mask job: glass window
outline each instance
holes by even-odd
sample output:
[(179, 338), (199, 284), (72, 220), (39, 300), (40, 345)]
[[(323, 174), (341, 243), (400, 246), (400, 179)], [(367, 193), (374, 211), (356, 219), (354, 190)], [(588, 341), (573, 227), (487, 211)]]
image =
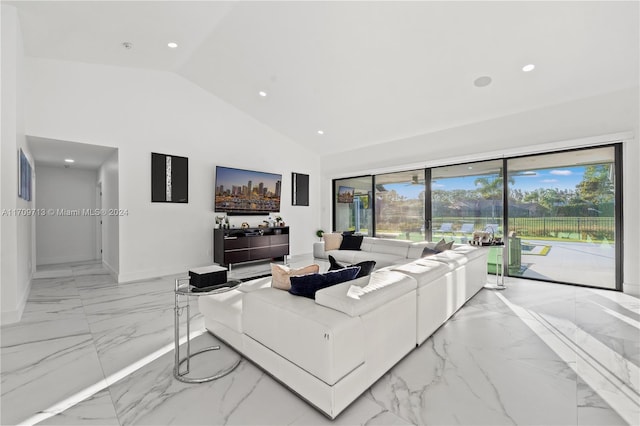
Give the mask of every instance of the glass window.
[(432, 240), (443, 238), (465, 244), (471, 237), (474, 231), (488, 231), (496, 237), (503, 237), (503, 183), (502, 160), (488, 161), (451, 166), (439, 167), (431, 169), (432, 211)]
[(518, 259), (517, 264), (509, 266), (509, 274), (513, 276), (607, 288), (616, 288), (616, 264), (615, 147), (598, 148), (509, 159), (507, 163), (510, 177), (509, 194), (509, 229), (516, 234), (511, 240), (510, 254)]
[[(621, 289), (622, 254), (619, 239), (622, 217), (616, 176), (620, 176), (621, 145), (610, 146), (486, 161), (334, 180), (334, 231), (350, 230), (383, 238), (438, 241), (442, 238), (464, 244), (473, 238), (474, 232), (482, 232), (495, 239), (503, 239), (506, 244), (507, 265), (503, 267), (508, 275), (539, 280), (614, 289)], [(488, 271), (495, 274), (501, 262), (501, 248), (490, 247), (488, 258)], [(505, 175), (509, 197), (505, 197)]]
[(334, 231), (354, 231), (366, 235), (371, 235), (373, 217), (372, 210), (372, 176), (357, 177), (334, 180)]
[(421, 241), (425, 239), (425, 170), (417, 170), (375, 175), (375, 210), (376, 220), (375, 237), (394, 238)]

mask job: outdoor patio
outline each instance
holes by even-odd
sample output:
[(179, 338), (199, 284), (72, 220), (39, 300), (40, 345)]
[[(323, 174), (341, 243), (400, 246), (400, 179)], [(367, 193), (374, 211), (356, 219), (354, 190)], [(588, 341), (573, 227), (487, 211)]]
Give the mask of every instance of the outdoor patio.
[[(570, 242), (522, 239), (521, 245), (530, 245), (534, 247), (533, 251), (522, 251), (520, 277), (529, 278), (541, 279), (586, 285), (604, 288), (615, 289), (615, 251), (613, 243), (602, 243)], [(546, 254), (534, 254), (540, 248), (545, 248)]]
[[(510, 275), (519, 277), (578, 284), (596, 287), (615, 289), (615, 246), (613, 242), (592, 242), (545, 240), (523, 237), (519, 239), (521, 247), (521, 259), (519, 269), (511, 261)], [(459, 233), (453, 232), (435, 233), (432, 239), (436, 241), (443, 237), (447, 240), (453, 239), (458, 243), (467, 244), (470, 238), (470, 234)], [(492, 248), (491, 258), (495, 259), (495, 253), (499, 248)], [(490, 264), (490, 273), (492, 269)]]

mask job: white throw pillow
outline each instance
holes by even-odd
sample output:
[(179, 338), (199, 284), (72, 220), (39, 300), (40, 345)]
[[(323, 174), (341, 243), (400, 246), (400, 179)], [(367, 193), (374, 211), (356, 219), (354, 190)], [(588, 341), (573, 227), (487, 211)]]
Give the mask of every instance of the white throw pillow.
[(325, 245), (325, 251), (335, 250), (339, 250), (343, 238), (342, 234), (338, 233), (324, 233), (323, 238)]

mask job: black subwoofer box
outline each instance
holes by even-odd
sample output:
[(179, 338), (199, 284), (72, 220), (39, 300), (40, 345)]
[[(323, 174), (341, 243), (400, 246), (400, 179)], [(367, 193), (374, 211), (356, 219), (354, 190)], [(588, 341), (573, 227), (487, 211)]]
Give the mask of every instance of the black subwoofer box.
[(209, 266), (200, 268), (196, 268), (189, 271), (190, 285), (200, 288), (227, 283), (227, 269), (218, 265)]

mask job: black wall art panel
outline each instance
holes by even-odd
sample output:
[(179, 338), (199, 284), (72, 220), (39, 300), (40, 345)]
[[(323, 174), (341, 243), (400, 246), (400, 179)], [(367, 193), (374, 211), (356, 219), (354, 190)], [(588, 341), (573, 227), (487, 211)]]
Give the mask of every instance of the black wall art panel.
[(188, 158), (184, 157), (155, 153), (151, 153), (151, 178), (152, 182), (151, 197), (151, 202), (188, 203)]
[(309, 175), (298, 173), (292, 172), (292, 206), (309, 206)]

